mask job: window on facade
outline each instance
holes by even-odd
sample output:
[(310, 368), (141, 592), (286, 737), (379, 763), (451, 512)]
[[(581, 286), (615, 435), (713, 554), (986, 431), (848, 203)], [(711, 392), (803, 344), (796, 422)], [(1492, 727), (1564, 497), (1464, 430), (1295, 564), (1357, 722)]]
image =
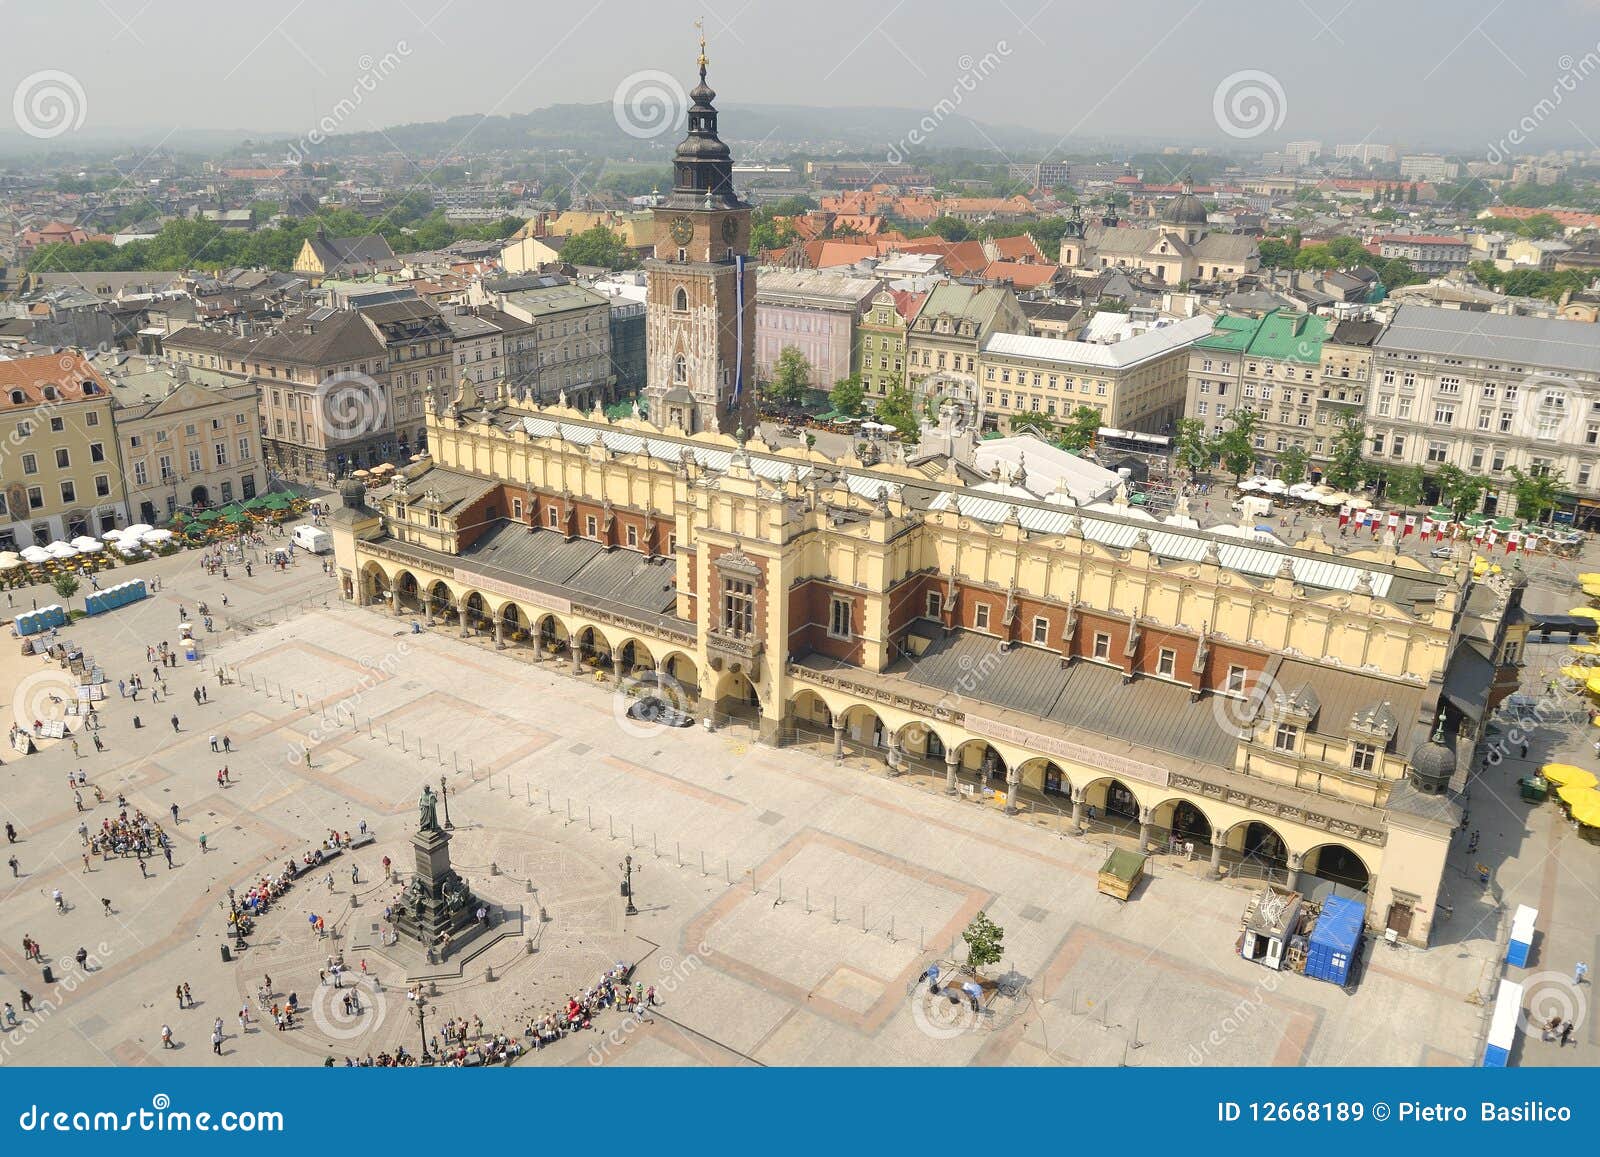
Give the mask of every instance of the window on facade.
[(1376, 762), (1376, 749), (1374, 745), (1363, 743), (1353, 743), (1351, 750), (1351, 767), (1355, 770), (1363, 772), (1371, 772)]
[(939, 592), (928, 591), (925, 598), (925, 616), (933, 619), (940, 619), (942, 615), (942, 596)]
[(687, 366), (686, 357), (680, 354), (674, 358), (673, 369), (674, 380), (677, 382), (685, 382), (687, 377)]
[(1291, 752), (1296, 751), (1299, 731), (1297, 727), (1289, 723), (1280, 723), (1276, 729), (1274, 736), (1274, 748), (1280, 751)]
[(723, 581), (723, 601), (722, 628), (724, 632), (735, 637), (744, 637), (754, 633), (754, 585), (748, 581), (730, 578)]
[(1049, 630), (1049, 621), (1047, 617), (1039, 616), (1033, 619), (1032, 630), (1032, 640), (1034, 644), (1043, 645), (1048, 644)]
[(830, 599), (830, 608), (828, 632), (831, 638), (847, 639), (852, 636), (852, 605), (849, 597), (835, 596)]
[(1097, 632), (1093, 637), (1092, 656), (1098, 660), (1110, 660), (1111, 639), (1109, 634)]
[(61, 497), (63, 502), (69, 504), (76, 501), (75, 485), (71, 480), (60, 482)]
[(1158, 651), (1157, 664), (1157, 674), (1164, 677), (1171, 678), (1175, 676), (1176, 658), (1175, 650), (1168, 648), (1162, 648)]
[(688, 307), (688, 296), (685, 288), (680, 286), (675, 291), (673, 301), (673, 308), (677, 311), (687, 311)]
[(32, 453), (26, 453), (21, 456), (22, 469), (24, 474), (29, 475), (38, 474), (37, 456)]
[(978, 630), (988, 630), (990, 621), (990, 608), (988, 604), (979, 604), (974, 607), (974, 628)]
[(70, 467), (70, 455), (68, 450), (64, 448), (58, 448), (55, 452), (56, 467), (64, 469)]
[(95, 475), (94, 482), (95, 492), (98, 497), (107, 497), (110, 493), (109, 475)]
[(591, 514), (585, 517), (585, 531), (586, 537), (593, 538), (597, 537), (597, 518)]
[(1246, 667), (1240, 665), (1229, 665), (1227, 672), (1225, 686), (1226, 692), (1240, 694), (1245, 690), (1247, 675)]

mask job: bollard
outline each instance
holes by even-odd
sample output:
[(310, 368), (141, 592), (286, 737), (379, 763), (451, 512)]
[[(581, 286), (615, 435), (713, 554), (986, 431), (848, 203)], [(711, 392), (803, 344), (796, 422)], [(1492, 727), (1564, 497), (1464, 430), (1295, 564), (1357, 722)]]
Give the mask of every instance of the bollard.
[(587, 805), (586, 808), (588, 830), (593, 831), (592, 812), (592, 805)]
[(837, 896), (833, 897), (833, 923), (838, 924)]
[(547, 787), (545, 791), (547, 807), (547, 811), (552, 815), (554, 812), (550, 791)]
[(496, 979), (492, 965), (486, 968), (485, 973), (485, 980), (492, 983)]
[(652, 833), (652, 849), (654, 858), (659, 858), (658, 841), (657, 833)]
[(923, 926), (919, 926), (919, 936), (918, 949), (919, 953), (925, 951), (924, 946), (924, 932), (925, 930)]
[(706, 871), (704, 851), (700, 852), (700, 866), (703, 878), (707, 874)]
[(531, 806), (531, 785), (525, 780), (525, 801), (527, 806)]
[(497, 863), (491, 860), (490, 869), (490, 873), (491, 877), (500, 875)]
[(459, 764), (459, 753), (453, 751), (453, 759), (454, 771), (458, 776), (460, 771)]
[(675, 862), (677, 867), (681, 868), (682, 864), (681, 859), (681, 842), (677, 842), (675, 850)]
[(535, 889), (532, 883), (531, 878), (525, 882), (525, 892), (531, 894), (535, 892)]
[(384, 727), (386, 744), (392, 746), (392, 740), (387, 722)]
[(615, 839), (614, 822), (613, 817), (608, 814), (608, 834), (610, 839)]
[(525, 942), (525, 953), (529, 955), (533, 955), (536, 949), (535, 942), (531, 939), (527, 939)]
[(862, 931), (867, 933), (867, 908), (866, 904), (862, 904)]

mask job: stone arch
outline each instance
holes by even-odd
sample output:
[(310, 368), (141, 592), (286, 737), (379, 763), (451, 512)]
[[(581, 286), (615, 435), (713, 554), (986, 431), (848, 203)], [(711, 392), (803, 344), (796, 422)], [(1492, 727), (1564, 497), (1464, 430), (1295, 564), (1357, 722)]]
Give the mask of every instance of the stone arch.
[(924, 720), (913, 719), (900, 727), (895, 734), (896, 747), (907, 755), (930, 762), (943, 763), (949, 747), (945, 733)]
[(542, 653), (552, 656), (567, 650), (570, 644), (570, 639), (567, 627), (559, 617), (553, 614), (543, 614), (534, 623), (534, 634)]
[(698, 697), (699, 692), (699, 668), (693, 657), (680, 650), (667, 652), (658, 659), (658, 670), (663, 677), (675, 681), (687, 694)]
[(821, 733), (831, 730), (834, 713), (822, 695), (810, 687), (801, 687), (790, 701), (788, 706), (791, 725), (795, 728)]
[(761, 703), (758, 690), (745, 671), (729, 669), (721, 673), (717, 681), (713, 702), (715, 711), (730, 716), (754, 720), (761, 715)]
[(527, 636), (531, 635), (531, 620), (518, 604), (512, 601), (507, 601), (497, 610), (497, 617), (504, 640), (509, 643), (526, 643), (526, 638), (519, 640), (516, 636), (520, 634)]
[(1229, 827), (1223, 838), (1224, 845), (1245, 867), (1253, 869), (1259, 874), (1270, 878), (1271, 874), (1287, 872), (1289, 865), (1289, 846), (1282, 833), (1264, 819), (1252, 817), (1238, 821)]
[(1002, 753), (984, 738), (971, 738), (960, 743), (956, 749), (957, 763), (960, 769), (975, 775), (985, 784), (1005, 783), (1008, 764)]
[(596, 625), (588, 624), (578, 629), (574, 637), (581, 661), (602, 667), (609, 667), (612, 650), (611, 644), (602, 631)]
[(641, 639), (629, 638), (622, 641), (614, 656), (621, 656), (623, 676), (636, 675), (647, 676), (653, 681), (656, 671), (655, 659), (647, 644)]
[(427, 587), (427, 607), (429, 615), (448, 619), (457, 612), (455, 593), (444, 580), (436, 580)]
[(388, 606), (391, 585), (388, 573), (377, 562), (369, 560), (361, 567), (361, 603), (369, 605)]
[(860, 746), (881, 749), (888, 745), (890, 734), (888, 727), (876, 710), (865, 704), (854, 704), (845, 709), (838, 717), (844, 725), (844, 737), (847, 742)]
[(1216, 826), (1203, 808), (1193, 800), (1179, 797), (1166, 800), (1154, 807), (1152, 821), (1156, 827), (1169, 831), (1175, 838), (1198, 844), (1211, 845), (1216, 831)]
[(1357, 892), (1365, 892), (1371, 883), (1371, 870), (1365, 859), (1356, 850), (1341, 842), (1333, 841), (1312, 847), (1301, 856), (1302, 871)]
[(1044, 757), (1035, 757), (1022, 762), (1019, 768), (1022, 784), (1045, 795), (1072, 798), (1073, 788), (1069, 775), (1054, 761)]
[(493, 631), (493, 618), (487, 600), (480, 592), (473, 590), (465, 594), (460, 603), (467, 625), (473, 629), (489, 631)]
[(393, 581), (393, 589), (402, 609), (409, 611), (423, 611), (423, 593), (418, 579), (412, 571), (402, 568), (395, 573)]
[(1100, 777), (1084, 784), (1085, 803), (1102, 816), (1136, 822), (1140, 821), (1144, 803), (1135, 789), (1124, 781), (1113, 777)]

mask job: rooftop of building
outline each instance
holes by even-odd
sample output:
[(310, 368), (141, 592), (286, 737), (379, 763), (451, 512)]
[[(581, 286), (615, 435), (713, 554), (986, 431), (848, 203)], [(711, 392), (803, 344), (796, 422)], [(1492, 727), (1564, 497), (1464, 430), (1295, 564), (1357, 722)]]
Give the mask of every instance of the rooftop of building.
[(1120, 370), (1190, 345), (1212, 332), (1212, 319), (1203, 315), (1156, 327), (1114, 342), (1087, 341), (1004, 333), (993, 333), (984, 342), (984, 352), (992, 355), (1023, 358), (1110, 370)]
[(1377, 349), (1436, 354), (1465, 359), (1486, 360), (1507, 367), (1536, 367), (1573, 373), (1600, 374), (1600, 327), (1559, 319), (1530, 317), (1406, 304), (1400, 307), (1382, 336), (1374, 343)]
[(1197, 349), (1230, 352), (1244, 356), (1283, 361), (1316, 362), (1320, 360), (1322, 344), (1326, 339), (1332, 323), (1320, 316), (1280, 310), (1273, 310), (1258, 318), (1224, 315), (1216, 318), (1214, 332), (1194, 343)]

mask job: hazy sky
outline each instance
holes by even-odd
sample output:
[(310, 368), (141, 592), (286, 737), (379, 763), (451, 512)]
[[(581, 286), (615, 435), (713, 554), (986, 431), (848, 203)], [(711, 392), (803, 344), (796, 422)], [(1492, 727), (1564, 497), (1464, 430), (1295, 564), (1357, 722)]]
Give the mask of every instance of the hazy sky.
[[(714, 84), (725, 103), (897, 106), (909, 109), (908, 128), (940, 100), (958, 93), (960, 112), (986, 122), (1021, 125), (1076, 139), (1128, 136), (1251, 148), (1301, 138), (1447, 144), (1481, 154), (1527, 117), (1527, 152), (1600, 140), (1600, 0), (904, 0), (714, 1), (567, 0), (559, 4), (503, 0), (278, 0), (270, 6), (194, 0), (16, 0), (0, 8), (6, 39), (0, 82), (13, 96), (13, 118), (0, 118), (0, 131), (13, 137), (18, 117), (50, 128), (47, 102), (30, 110), (28, 94), (42, 87), (64, 92), (73, 124), (53, 141), (95, 140), (122, 129), (241, 129), (299, 136), (359, 90), (338, 126), (357, 130), (478, 112), (527, 112), (552, 103), (610, 101), (623, 78), (643, 70), (669, 70), (687, 85), (694, 65), (694, 18), (705, 16)], [(1236, 73), (1242, 109), (1218, 114), (1218, 87)], [(1250, 90), (1265, 100), (1266, 131), (1254, 131)], [(391, 75), (370, 80), (387, 54)]]

